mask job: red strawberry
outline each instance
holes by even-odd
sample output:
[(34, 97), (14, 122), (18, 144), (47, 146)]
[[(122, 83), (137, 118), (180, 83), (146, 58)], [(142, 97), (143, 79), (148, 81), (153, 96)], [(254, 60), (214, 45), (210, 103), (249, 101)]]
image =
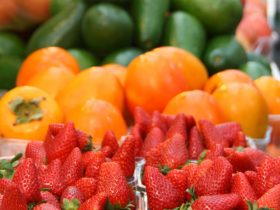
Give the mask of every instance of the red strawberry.
[(65, 185), (68, 186), (73, 184), (79, 179), (83, 176), (82, 157), (82, 155), (80, 150), (77, 146), (76, 148), (74, 148), (67, 158), (63, 164), (62, 169), (62, 177), (63, 175)]
[(53, 205), (49, 203), (44, 203), (37, 205), (32, 209), (35, 210), (60, 210), (60, 208)]
[(17, 186), (17, 184), (13, 183), (6, 188), (3, 196), (2, 201), (0, 208), (2, 210), (27, 210), (27, 203), (24, 196), (21, 192)]
[(192, 127), (196, 126), (196, 122), (193, 116), (191, 115), (186, 115), (185, 118), (186, 118), (187, 128), (189, 131)]
[[(214, 160), (212, 165), (211, 166), (204, 175), (200, 176), (194, 184), (195, 190), (196, 195), (200, 196), (204, 195), (208, 195), (223, 194), (228, 193), (230, 190), (230, 183), (232, 176), (233, 168), (232, 170), (232, 165), (223, 157), (219, 157)], [(198, 170), (197, 174), (198, 172), (199, 174), (199, 168)]]
[(43, 142), (30, 142), (26, 147), (25, 153), (25, 157), (28, 158), (32, 158), (34, 162), (36, 167), (39, 168), (40, 165), (45, 163), (46, 161), (46, 154), (45, 149), (43, 145)]
[(154, 148), (158, 145), (165, 140), (165, 138), (164, 134), (161, 129), (157, 128), (159, 127), (155, 127), (151, 129), (151, 130), (147, 135), (144, 141), (144, 142), (141, 153), (144, 156), (146, 156), (146, 153), (150, 150)]
[(76, 130), (77, 140), (78, 146), (80, 149), (80, 150), (84, 152), (92, 150), (93, 147), (92, 142), (92, 137), (89, 135), (88, 135), (84, 132), (80, 130)]
[(82, 153), (82, 162), (83, 168), (86, 168), (87, 166), (91, 161), (91, 160), (95, 158), (95, 153), (92, 151), (87, 151), (89, 152)]
[(41, 166), (38, 171), (38, 179), (40, 184), (40, 188), (45, 188), (49, 189), (50, 192), (56, 195), (61, 195), (63, 189), (65, 185), (64, 184), (64, 178), (62, 175), (62, 164), (60, 159), (55, 159), (57, 160), (53, 160), (48, 166), (42, 165)]
[(269, 190), (257, 200), (258, 206), (259, 208), (264, 207), (266, 207), (270, 209), (279, 210), (280, 208), (280, 184), (278, 184)]
[(280, 184), (280, 166), (279, 168), (280, 163), (280, 159), (268, 158), (266, 159), (265, 159), (257, 170), (256, 188), (256, 191), (260, 197), (262, 195), (265, 193), (274, 186), (278, 184)]
[(106, 162), (101, 165), (98, 179), (97, 192), (98, 193), (105, 193), (108, 197), (108, 198), (112, 205), (116, 205), (118, 204), (122, 207), (126, 207), (126, 205), (128, 205), (130, 201), (130, 189), (122, 170), (119, 164), (115, 162)]
[(171, 128), (169, 127), (173, 124), (173, 120), (174, 121), (176, 116), (175, 115), (163, 114), (162, 115), (164, 118), (168, 128)]
[(219, 134), (220, 138), (221, 137), (228, 142), (230, 146), (233, 145), (236, 140), (243, 132), (242, 133), (242, 129), (239, 123), (235, 122), (225, 122), (227, 123), (222, 123), (215, 126), (215, 128)]
[(203, 209), (212, 210), (230, 210), (237, 209), (237, 208), (242, 200), (239, 194), (220, 194), (218, 195), (214, 195), (202, 196), (200, 197), (192, 204), (191, 209), (194, 210), (205, 210)]
[(117, 140), (113, 131), (110, 130), (106, 132), (103, 138), (102, 143), (102, 148), (106, 146), (107, 146), (111, 147), (113, 154), (115, 154), (119, 147), (118, 141)]
[(214, 165), (214, 161), (213, 161), (209, 159), (205, 159), (207, 160), (203, 160), (196, 168), (195, 173), (193, 176), (193, 178), (191, 182), (189, 183), (189, 187), (190, 187), (194, 186), (195, 183), (199, 181), (202, 177), (206, 176), (207, 173), (210, 168)]
[(185, 170), (173, 169), (166, 175), (166, 178), (170, 181), (180, 194), (181, 197), (184, 198), (186, 191), (188, 188), (188, 181), (187, 172)]
[(243, 131), (239, 131), (237, 134), (237, 137), (234, 139), (233, 144), (234, 147), (239, 147), (237, 146), (246, 147), (247, 145), (246, 136)]
[(27, 202), (40, 200), (40, 191), (38, 177), (37, 173), (38, 173), (34, 163), (33, 159), (29, 158), (27, 158), (23, 160), (22, 161), (18, 166), (13, 177), (13, 183), (14, 181), (24, 195)]
[(176, 117), (171, 126), (168, 130), (166, 134), (166, 138), (170, 138), (177, 134), (181, 134), (185, 140), (186, 142), (187, 138), (187, 128), (185, 115), (181, 113), (181, 114), (176, 115)]
[(107, 198), (106, 194), (102, 193), (97, 193), (99, 194), (96, 194), (86, 201), (80, 206), (79, 210), (103, 210), (105, 209), (105, 205), (107, 200)]
[(113, 157), (112, 160), (118, 163), (121, 167), (123, 171), (125, 176), (128, 178), (132, 177), (134, 172), (135, 166), (135, 139), (131, 136), (127, 136), (126, 139), (120, 147), (116, 153)]
[(95, 194), (97, 186), (97, 180), (93, 178), (84, 177), (76, 181), (75, 185), (83, 194), (86, 200), (93, 196)]
[(53, 123), (49, 124), (48, 130), (45, 138), (45, 141), (48, 141), (49, 140), (58, 134), (65, 126), (63, 123)]
[(247, 210), (247, 205), (246, 201), (248, 200), (252, 202), (254, 202), (257, 198), (257, 196), (255, 192), (247, 178), (243, 173), (239, 172), (232, 177), (231, 189), (231, 193), (235, 193), (240, 195), (242, 197), (243, 201), (242, 206), (244, 210)]
[(92, 158), (88, 164), (86, 168), (85, 176), (95, 178), (97, 179), (99, 174), (99, 170), (102, 163), (106, 161), (104, 154), (102, 152), (98, 151), (98, 152), (91, 154), (91, 158)]
[(209, 159), (214, 160), (216, 158), (220, 156), (224, 156), (224, 146), (221, 144), (214, 144), (216, 145), (212, 145), (212, 148), (208, 150), (207, 151), (205, 157), (205, 159)]
[(268, 154), (263, 151), (259, 150), (260, 149), (244, 148), (244, 152), (250, 157), (255, 166), (256, 167), (260, 166), (264, 159), (269, 158)]
[(146, 135), (151, 125), (151, 116), (142, 108), (138, 106), (138, 107), (135, 108), (134, 113), (135, 124), (138, 124), (140, 129), (140, 131), (143, 137)]
[(3, 196), (4, 195), (0, 194), (0, 207), (1, 209), (2, 199), (3, 201)]
[(4, 194), (5, 189), (13, 183), (10, 179), (3, 178), (1, 179), (0, 180), (0, 194)]
[[(85, 199), (84, 196), (80, 190), (75, 186), (68, 186), (63, 192), (60, 198), (60, 204), (63, 208), (64, 209), (74, 209), (75, 206), (76, 208), (77, 209), (80, 205), (80, 204), (84, 202)], [(73, 208), (70, 208), (71, 207)]]
[(187, 184), (187, 188), (190, 188), (194, 182), (194, 178), (196, 174), (198, 167), (199, 166), (195, 163), (191, 163), (187, 165), (182, 168), (182, 170), (184, 170), (186, 174), (187, 182), (188, 186)]
[[(200, 120), (199, 123), (199, 127), (203, 136), (205, 143), (206, 148), (210, 149), (216, 145), (217, 143), (221, 143), (216, 141), (218, 140), (216, 139), (220, 139), (219, 135), (216, 130), (215, 127), (215, 125), (211, 122), (207, 120)], [(225, 147), (228, 147), (230, 145), (225, 145)], [(227, 144), (227, 142), (224, 143)]]
[(150, 166), (157, 167), (157, 169), (160, 165), (161, 152), (159, 151), (159, 147), (152, 149), (146, 153), (145, 160), (145, 166)]
[(60, 209), (60, 205), (57, 199), (53, 194), (48, 191), (42, 191), (40, 192), (42, 200), (43, 201), (52, 205), (59, 209)]
[[(135, 153), (136, 157), (140, 157), (141, 156), (141, 152), (143, 144), (143, 139), (141, 135), (139, 126), (136, 123), (131, 129), (130, 134), (135, 140)], [(145, 135), (146, 137), (146, 134)]]
[(188, 152), (186, 146), (185, 140), (183, 136), (179, 134), (174, 135), (169, 139), (168, 139), (159, 145), (160, 154), (161, 154), (160, 162), (162, 166), (167, 166), (172, 169), (178, 168), (178, 167), (182, 165), (187, 161), (188, 157)]
[(202, 138), (197, 128), (198, 127), (192, 127), (190, 131), (189, 138), (189, 142), (188, 149), (189, 159), (196, 160), (197, 160), (199, 156), (204, 149)]
[(105, 146), (103, 147), (102, 147), (100, 151), (103, 153), (106, 158), (112, 158), (114, 154), (112, 148), (109, 146)]
[(249, 182), (254, 189), (255, 189), (255, 182), (257, 178), (257, 172), (253, 171), (247, 171), (244, 173)]
[(74, 125), (72, 122), (68, 122), (55, 136), (50, 136), (44, 143), (45, 148), (48, 162), (50, 162), (55, 159), (61, 159), (62, 161), (63, 162), (71, 152), (74, 148), (78, 146), (77, 139), (77, 133), (75, 129)]
[(149, 209), (153, 210), (172, 209), (180, 205), (183, 201), (181, 195), (171, 182), (160, 172), (158, 168), (147, 166), (145, 169), (144, 173), (144, 177), (146, 186), (146, 190), (148, 197), (148, 201)]
[(154, 111), (152, 115), (152, 121), (149, 129), (150, 131), (153, 127), (157, 127), (159, 128), (163, 131), (164, 135), (167, 131), (168, 129), (168, 126), (163, 115), (159, 112), (158, 111)]

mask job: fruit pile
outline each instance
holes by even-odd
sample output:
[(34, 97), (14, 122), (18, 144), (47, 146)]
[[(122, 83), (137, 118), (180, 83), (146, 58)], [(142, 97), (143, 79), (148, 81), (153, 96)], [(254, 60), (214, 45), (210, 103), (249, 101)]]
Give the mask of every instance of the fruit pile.
[[(208, 121), (202, 119), (197, 126), (193, 117), (180, 114), (175, 116), (162, 114), (155, 111), (151, 117), (140, 108), (137, 108), (135, 114), (135, 124), (128, 135), (124, 137), (120, 146), (112, 131), (107, 131), (103, 138), (100, 148), (93, 148), (91, 136), (75, 128), (73, 123), (69, 122), (65, 124), (50, 124), (44, 142), (31, 142), (27, 145), (24, 157), (18, 155), (11, 160), (0, 160), (0, 210), (24, 210), (28, 208), (36, 210), (49, 209), (79, 209), (83, 210), (96, 209), (136, 209), (135, 191), (138, 187), (132, 182), (135, 178), (136, 157), (144, 157), (146, 162), (144, 169), (143, 183), (145, 184), (148, 197), (148, 204), (150, 209), (167, 209), (189, 205), (197, 206), (197, 209), (205, 209), (201, 205), (206, 202), (221, 202), (233, 199), (235, 201), (226, 209), (233, 209), (235, 205), (244, 205), (242, 199), (256, 200), (258, 196), (250, 197), (244, 191), (250, 184), (248, 180), (244, 189), (243, 180), (247, 177), (251, 181), (258, 180), (258, 187), (255, 194), (261, 192), (259, 196), (278, 183), (276, 173), (272, 176), (267, 174), (274, 166), (268, 167), (267, 161), (276, 161), (263, 152), (246, 147), (245, 136), (241, 128), (237, 123), (231, 122), (215, 125)], [(189, 204), (194, 195), (189, 195), (187, 189), (192, 190), (198, 198), (193, 204)], [(233, 194), (222, 195), (230, 192), (230, 186), (235, 186)], [(265, 205), (272, 205), (261, 199)], [(243, 172), (245, 177), (238, 178)], [(237, 184), (231, 184), (231, 178), (233, 182)], [(258, 200), (259, 205), (263, 204)]]

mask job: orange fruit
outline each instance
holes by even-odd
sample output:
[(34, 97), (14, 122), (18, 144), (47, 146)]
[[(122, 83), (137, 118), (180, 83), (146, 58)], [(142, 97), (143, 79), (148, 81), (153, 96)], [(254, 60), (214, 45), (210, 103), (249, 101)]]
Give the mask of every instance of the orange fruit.
[(50, 123), (58, 123), (63, 122), (63, 116), (61, 111), (56, 101), (50, 96), (45, 92), (35, 87), (25, 86), (21, 86), (13, 89), (8, 92), (1, 98), (0, 105), (0, 129), (5, 137), (10, 138), (14, 138), (32, 140), (44, 140), (48, 127)]
[(249, 75), (239, 70), (235, 69), (229, 69), (217, 73), (211, 76), (207, 81), (204, 87), (204, 90), (207, 92), (211, 93), (224, 84), (232, 83), (234, 82), (247, 83), (254, 84), (254, 82)]
[(137, 57), (129, 64), (126, 77), (125, 88), (128, 106), (132, 114), (135, 107), (140, 106), (148, 112), (151, 113), (156, 110), (162, 111), (170, 99), (176, 95), (181, 92), (189, 89), (183, 70), (179, 68), (168, 59), (167, 59), (162, 55), (158, 52), (154, 51), (150, 51)]
[(164, 59), (169, 59), (172, 64), (169, 65), (176, 65), (177, 68), (181, 69), (184, 73), (187, 83), (191, 90), (196, 89), (202, 89), (204, 85), (208, 78), (208, 72), (206, 68), (202, 62), (195, 56), (191, 53), (182, 49), (174, 47), (160, 47), (153, 50), (158, 53), (164, 57)]
[(31, 78), (26, 84), (26, 85), (31, 86), (33, 86), (41, 89), (48, 93), (48, 94), (54, 98), (56, 98), (56, 97), (61, 90), (75, 77), (74, 73), (63, 67), (60, 67), (52, 66), (40, 71)]
[(269, 112), (271, 114), (280, 114), (280, 81), (277, 80), (270, 76), (264, 76), (255, 80), (255, 83), (258, 88), (261, 92), (268, 106)]
[(89, 134), (92, 135), (94, 143), (100, 144), (104, 135), (106, 131), (111, 130), (114, 132), (118, 140), (119, 140), (121, 136), (125, 135), (127, 131), (127, 127), (125, 122), (119, 110), (114, 106), (110, 103), (105, 101), (92, 98), (90, 98), (80, 105), (75, 107), (72, 111), (66, 115), (66, 121), (72, 121), (78, 129), (80, 129)]
[(125, 80), (126, 76), (127, 68), (121, 65), (117, 64), (108, 64), (101, 66), (106, 70), (110, 72), (114, 75), (115, 75), (122, 85), (123, 87), (125, 84)]
[(268, 123), (268, 111), (266, 103), (259, 90), (254, 86), (250, 84), (244, 83), (228, 83), (230, 84), (225, 84), (216, 89), (213, 93), (214, 98), (216, 99), (228, 120), (239, 122), (246, 135), (255, 138), (263, 138), (266, 132)]
[(74, 107), (84, 103), (87, 99), (94, 98), (99, 99), (107, 101), (111, 103), (115, 106), (122, 112), (124, 105), (124, 95), (123, 88), (118, 80), (111, 72), (105, 71), (103, 67), (91, 67), (91, 68), (84, 70), (77, 75), (63, 88), (58, 95), (57, 99), (62, 109), (65, 114), (73, 112)]
[(186, 115), (192, 115), (195, 119), (197, 121), (204, 119), (208, 120), (216, 124), (221, 123), (225, 121), (225, 118), (218, 104), (215, 100), (213, 96), (212, 96), (206, 92), (199, 90), (194, 90), (190, 91), (186, 91), (179, 94), (170, 100), (166, 107), (165, 106), (164, 113), (167, 114), (171, 114), (175, 115), (176, 114), (183, 113)]
[(63, 67), (76, 74), (80, 71), (79, 66), (79, 65), (76, 60), (70, 53), (63, 49), (59, 47), (46, 47), (48, 48), (44, 48), (37, 50), (28, 56), (24, 61), (21, 67), (17, 76), (17, 80), (16, 82), (17, 86), (21, 86), (26, 84), (35, 74), (49, 67), (55, 66), (58, 67)]

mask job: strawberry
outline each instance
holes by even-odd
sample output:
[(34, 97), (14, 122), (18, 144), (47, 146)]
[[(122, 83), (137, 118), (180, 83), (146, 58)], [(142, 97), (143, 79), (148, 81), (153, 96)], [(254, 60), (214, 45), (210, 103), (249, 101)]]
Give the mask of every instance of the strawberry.
[[(221, 142), (217, 142), (220, 138), (218, 133), (217, 132), (215, 128), (215, 125), (211, 122), (207, 120), (201, 120), (197, 123), (199, 123), (199, 127), (201, 131), (201, 133), (204, 139), (206, 148), (210, 149), (218, 143), (222, 143)], [(225, 145), (225, 147), (228, 147), (230, 145)], [(227, 142), (224, 143), (227, 144)]]
[(233, 144), (234, 147), (240, 147), (238, 146), (245, 147), (247, 146), (246, 136), (244, 132), (240, 131), (237, 133), (237, 137), (234, 139)]
[(190, 131), (189, 138), (189, 142), (188, 149), (189, 159), (196, 160), (197, 160), (199, 156), (204, 149), (202, 138), (197, 128), (198, 127), (192, 127)]
[(93, 151), (88, 151), (84, 153), (82, 153), (82, 162), (83, 168), (86, 168), (89, 163), (90, 163), (92, 159), (94, 159), (96, 155), (95, 154)]
[(192, 205), (191, 208), (193, 210), (205, 210), (203, 209), (212, 210), (227, 210), (240, 209), (237, 207), (241, 204), (240, 203), (242, 200), (239, 194), (220, 194), (218, 195), (213, 195), (203, 196), (199, 197)]
[(164, 117), (160, 112), (156, 111), (154, 111), (152, 115), (152, 121), (149, 129), (150, 131), (153, 127), (157, 127), (160, 128), (163, 132), (165, 134), (167, 132), (168, 128), (167, 122), (166, 122)]
[(25, 152), (25, 157), (28, 158), (32, 158), (34, 162), (36, 167), (37, 167), (38, 169), (41, 164), (45, 164), (46, 160), (46, 154), (45, 149), (43, 145), (43, 142), (30, 142), (29, 144), (28, 142)]
[(50, 135), (49, 134), (48, 139), (45, 140), (44, 145), (46, 150), (46, 154), (48, 162), (50, 162), (55, 159), (61, 159), (63, 163), (65, 160), (74, 148), (78, 146), (77, 137), (77, 133), (75, 129), (73, 122), (69, 122), (61, 129), (59, 131), (56, 135)]
[(160, 153), (159, 147), (152, 149), (146, 153), (145, 160), (145, 166), (148, 166), (159, 167), (160, 165), (161, 151)]
[[(136, 157), (140, 157), (141, 156), (141, 152), (143, 144), (143, 139), (140, 133), (139, 127), (136, 123), (136, 125), (132, 127), (130, 131), (130, 135), (135, 139), (135, 153)], [(146, 137), (146, 134), (145, 135)]]
[(92, 136), (88, 135), (84, 132), (80, 130), (76, 130), (76, 133), (78, 146), (82, 152), (84, 152), (92, 150), (93, 146), (92, 141)]
[(191, 130), (192, 127), (196, 126), (196, 122), (193, 116), (191, 115), (187, 115), (185, 116), (186, 120), (187, 129), (188, 131)]
[(146, 135), (151, 125), (151, 116), (142, 108), (138, 106), (138, 107), (135, 108), (134, 113), (135, 124), (138, 124), (140, 129), (140, 131), (143, 137)]
[(232, 177), (231, 188), (231, 193), (235, 193), (240, 195), (241, 196), (243, 200), (242, 205), (243, 209), (245, 210), (247, 209), (247, 205), (246, 201), (248, 200), (252, 202), (256, 200), (257, 198), (257, 196), (255, 192), (247, 178), (243, 173), (239, 172)]
[(65, 185), (68, 186), (73, 184), (79, 179), (83, 176), (82, 157), (82, 155), (80, 150), (77, 146), (76, 148), (74, 148), (65, 161), (62, 166), (62, 177), (63, 175)]
[(100, 151), (103, 153), (106, 158), (112, 158), (114, 154), (112, 148), (109, 146), (105, 146), (103, 147), (102, 147)]
[(220, 156), (224, 156), (224, 148), (222, 144), (213, 144), (211, 148), (212, 149), (207, 150), (205, 157), (205, 159), (210, 159), (214, 160), (216, 158)]
[(266, 207), (271, 209), (278, 210), (280, 209), (280, 184), (278, 184), (269, 190), (257, 200), (258, 206), (259, 208), (264, 207)]
[(162, 113), (163, 118), (164, 118), (167, 125), (167, 128), (171, 128), (169, 127), (173, 124), (173, 120), (174, 121), (176, 116), (175, 115), (163, 114)]
[(113, 157), (112, 160), (118, 163), (121, 167), (123, 171), (125, 176), (128, 178), (132, 177), (134, 172), (135, 166), (135, 139), (131, 136), (127, 136), (126, 139), (120, 147), (116, 153)]
[[(199, 177), (194, 184), (195, 192), (197, 196), (207, 195), (224, 194), (229, 192), (230, 190), (230, 183), (232, 176), (233, 168), (232, 170), (232, 165), (223, 157), (217, 157), (213, 162), (207, 172)], [(197, 174), (198, 172), (199, 174), (199, 168), (198, 170)]]
[(64, 184), (64, 178), (62, 174), (62, 164), (60, 159), (55, 159), (47, 166), (42, 164), (38, 171), (38, 179), (40, 184), (40, 188), (46, 188), (52, 193), (56, 195), (61, 195), (63, 189), (65, 185)]
[(24, 195), (27, 202), (40, 200), (40, 189), (37, 172), (33, 159), (29, 158), (26, 158), (19, 164), (17, 168), (13, 177), (13, 182), (15, 182), (21, 191)]
[(99, 152), (93, 153), (91, 154), (91, 158), (92, 158), (88, 164), (86, 168), (85, 176), (95, 178), (97, 179), (99, 174), (99, 169), (102, 163), (106, 161), (104, 154), (102, 152), (98, 151)]
[(182, 198), (180, 194), (173, 184), (160, 172), (158, 168), (150, 167), (152, 166), (147, 166), (145, 169), (144, 173), (144, 177), (146, 186), (146, 190), (148, 197), (148, 203), (149, 209), (153, 210), (172, 209), (178, 206), (183, 202)]
[[(210, 160), (211, 159), (207, 159), (199, 163), (201, 164), (197, 165), (197, 167), (194, 167), (193, 165), (194, 171), (192, 173), (196, 172), (194, 173), (196, 174), (190, 174), (194, 177), (190, 180), (191, 182), (189, 183), (189, 187), (191, 187), (203, 177), (207, 174), (208, 170), (214, 165), (214, 161)], [(196, 168), (196, 170), (194, 169)]]
[(254, 189), (255, 187), (255, 182), (257, 178), (257, 172), (253, 171), (247, 171), (244, 173), (249, 182)]
[(166, 175), (166, 178), (170, 181), (180, 194), (181, 197), (184, 198), (186, 190), (187, 190), (188, 186), (188, 181), (187, 172), (185, 170), (173, 169)]
[(49, 141), (50, 140), (55, 136), (62, 130), (64, 129), (65, 125), (62, 123), (53, 123), (49, 124), (49, 125), (45, 139), (45, 141)]
[(63, 208), (64, 209), (78, 209), (78, 208), (82, 202), (83, 203), (85, 199), (83, 194), (82, 193), (76, 186), (68, 186), (63, 192), (60, 198), (60, 204)]
[(168, 139), (159, 145), (160, 156), (160, 162), (162, 166), (167, 166), (171, 169), (173, 169), (177, 168), (182, 165), (187, 161), (188, 157), (188, 152), (186, 146), (185, 140), (183, 136), (179, 134), (175, 134), (177, 135), (173, 135), (170, 139)]
[(3, 201), (3, 196), (4, 195), (0, 194), (0, 207), (1, 209), (2, 199)]
[[(234, 144), (234, 141), (235, 143), (237, 138), (238, 140), (238, 137), (245, 137), (240, 134), (243, 134), (242, 129), (239, 123), (235, 122), (225, 122), (227, 123), (222, 123), (215, 126), (215, 128), (219, 134), (220, 137), (229, 143), (230, 146)], [(239, 136), (240, 135), (242, 136)], [(246, 147), (246, 144), (245, 145)]]
[(101, 148), (106, 147), (104, 146), (109, 146), (112, 150), (113, 155), (115, 154), (119, 147), (119, 146), (118, 142), (113, 131), (110, 130), (106, 132), (104, 136), (102, 141), (102, 145)]
[(145, 138), (141, 153), (143, 155), (141, 156), (146, 156), (146, 153), (150, 150), (154, 148), (158, 145), (165, 140), (165, 138), (164, 134), (161, 129), (157, 128), (159, 127), (155, 127), (153, 128), (152, 128)]
[(83, 194), (86, 200), (93, 196), (95, 193), (97, 186), (97, 180), (93, 178), (84, 177), (76, 181), (75, 185)]
[(61, 208), (55, 206), (49, 203), (40, 203), (42, 204), (37, 205), (32, 209), (34, 210), (60, 210)]
[(108, 197), (109, 200), (112, 205), (119, 205), (124, 208), (125, 207), (129, 204), (130, 200), (130, 189), (123, 172), (119, 164), (115, 162), (105, 162), (100, 166), (99, 177), (98, 175), (97, 193), (105, 193)]
[(260, 149), (244, 148), (244, 152), (250, 157), (255, 166), (256, 167), (260, 166), (264, 159), (269, 158), (269, 155), (263, 151), (259, 150)]
[(99, 194), (96, 194), (89, 199), (84, 202), (80, 207), (79, 210), (103, 210), (105, 209), (105, 205), (107, 200), (107, 198), (106, 194), (102, 193), (97, 193)]
[(9, 179), (5, 178), (1, 178), (0, 181), (0, 194), (4, 194), (5, 189), (12, 184), (12, 181)]
[(181, 113), (181, 114), (176, 115), (176, 117), (172, 124), (168, 130), (166, 134), (166, 138), (171, 138), (175, 135), (177, 134), (181, 134), (183, 138), (187, 141), (187, 128), (185, 115)]
[(278, 184), (280, 184), (280, 169), (279, 167), (280, 163), (279, 161), (280, 159), (268, 158), (262, 162), (260, 166), (257, 170), (257, 176), (255, 185), (256, 189), (256, 191), (260, 197), (262, 195), (265, 193), (274, 186)]
[(13, 183), (6, 188), (3, 196), (0, 208), (2, 210), (27, 210), (27, 203), (24, 196), (21, 192), (16, 183)]
[(42, 191), (40, 192), (42, 201), (43, 201), (52, 205), (59, 209), (60, 207), (60, 205), (57, 199), (53, 194), (48, 191)]
[(191, 188), (191, 187), (194, 182), (194, 178), (196, 174), (198, 167), (199, 166), (195, 163), (190, 163), (186, 165), (182, 168), (183, 172), (184, 170), (186, 175), (187, 181), (187, 188)]

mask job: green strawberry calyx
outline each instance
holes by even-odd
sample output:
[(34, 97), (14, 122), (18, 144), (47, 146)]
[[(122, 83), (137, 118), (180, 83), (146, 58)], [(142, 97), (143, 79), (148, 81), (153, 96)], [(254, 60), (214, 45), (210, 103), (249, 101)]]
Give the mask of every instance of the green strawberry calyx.
[(248, 210), (273, 210), (273, 209), (266, 207), (261, 207), (259, 208), (257, 203), (255, 200), (253, 203), (250, 201), (246, 201), (248, 208)]
[(113, 204), (108, 200), (107, 199), (106, 208), (104, 209), (109, 210), (130, 210), (134, 208), (134, 206), (132, 202), (131, 201), (124, 207), (123, 207), (119, 204)]
[(13, 176), (15, 171), (14, 168), (18, 165), (19, 161), (19, 160), (22, 156), (22, 153), (18, 153), (18, 154), (14, 156), (11, 160), (1, 160), (0, 163), (0, 178), (5, 178), (12, 179)]
[(76, 199), (69, 200), (65, 198), (64, 197), (63, 202), (62, 209), (65, 210), (78, 210), (80, 206), (80, 202), (79, 200), (75, 198)]

